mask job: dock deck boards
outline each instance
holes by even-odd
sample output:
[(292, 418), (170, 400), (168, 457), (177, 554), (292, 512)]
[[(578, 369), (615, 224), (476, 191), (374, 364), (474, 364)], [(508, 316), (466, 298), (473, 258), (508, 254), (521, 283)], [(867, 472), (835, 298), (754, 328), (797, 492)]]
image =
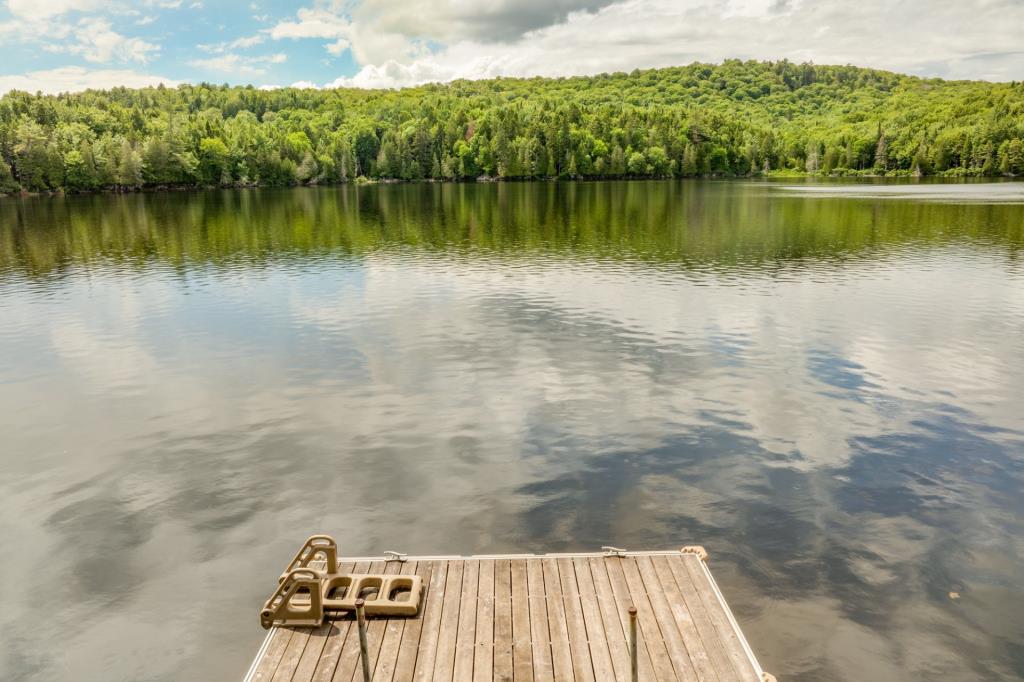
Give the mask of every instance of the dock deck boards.
[[(346, 571), (418, 574), (426, 588), (419, 613), (415, 617), (369, 618), (367, 631), (372, 677), (377, 682), (414, 680), (419, 681), (484, 680), (527, 681), (562, 680), (573, 681), (630, 680), (628, 607), (638, 608), (639, 679), (643, 680), (728, 681), (762, 682), (762, 671), (704, 562), (696, 554), (670, 551), (604, 554), (513, 555), (469, 557), (410, 557), (400, 561), (377, 558), (349, 559), (339, 565)], [(249, 681), (362, 682), (357, 628), (349, 615), (316, 628), (272, 627), (245, 679)]]

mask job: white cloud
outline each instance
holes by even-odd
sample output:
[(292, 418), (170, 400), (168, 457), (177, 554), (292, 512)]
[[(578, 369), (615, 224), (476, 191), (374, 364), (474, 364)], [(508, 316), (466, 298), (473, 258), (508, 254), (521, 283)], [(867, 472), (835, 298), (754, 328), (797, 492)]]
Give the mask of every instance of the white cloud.
[(188, 63), (195, 67), (244, 76), (257, 76), (266, 73), (266, 65), (284, 63), (287, 59), (287, 55), (283, 53), (278, 53), (270, 55), (252, 56), (243, 56), (236, 53), (229, 53), (206, 59), (193, 60)]
[(347, 19), (330, 10), (322, 8), (304, 8), (297, 11), (296, 20), (280, 22), (269, 31), (272, 38), (276, 40), (288, 38), (289, 39), (318, 38), (335, 39), (348, 36), (351, 24)]
[[(434, 13), (413, 13), (411, 0), (384, 4), (368, 0), (332, 32), (304, 28), (304, 36), (347, 40), (362, 69), (354, 76), (338, 78), (332, 86), (397, 87), (432, 81), (498, 76), (565, 76), (658, 67), (732, 58), (778, 59), (859, 65), (950, 78), (1024, 79), (1024, 51), (1020, 48), (1019, 27), (1024, 25), (1024, 3), (1013, 0), (937, 4), (926, 0), (906, 0), (898, 5), (884, 0), (863, 0), (855, 5), (839, 0), (733, 0), (727, 3), (707, 3), (702, 0), (625, 0), (594, 10), (552, 14), (555, 23), (528, 31), (516, 39), (502, 41), (503, 31), (486, 34), (472, 27), (489, 23), (494, 14), (493, 6), (470, 13), (461, 2), (441, 5), (464, 9), (452, 29), (437, 28)], [(425, 38), (455, 36), (445, 46), (428, 48)], [(333, 13), (321, 7), (301, 12)]]
[[(0, 24), (0, 38), (11, 43), (35, 45), (48, 52), (78, 55), (87, 61), (101, 63), (113, 61), (146, 63), (160, 52), (160, 46), (144, 39), (124, 35), (114, 30), (110, 19), (94, 13), (101, 5), (90, 0), (59, 0), (55, 2), (38, 2), (38, 8), (24, 0), (9, 0), (8, 6), (14, 18)], [(104, 8), (109, 15), (119, 15), (124, 21), (135, 17), (134, 24), (145, 25), (155, 21), (155, 15), (142, 16), (140, 12), (123, 5), (106, 3)], [(77, 20), (64, 15), (73, 12), (87, 13)]]
[(58, 16), (74, 11), (85, 12), (103, 8), (107, 3), (102, 0), (7, 0), (7, 9), (16, 17), (32, 21), (42, 20)]
[(49, 51), (81, 55), (86, 61), (105, 63), (114, 60), (125, 62), (131, 61), (145, 63), (159, 52), (159, 46), (138, 38), (124, 36), (112, 30), (110, 22), (105, 19), (82, 19), (73, 31), (74, 43), (49, 44), (44, 47)]
[(339, 38), (334, 42), (326, 45), (326, 49), (331, 55), (339, 56), (346, 50), (350, 48), (351, 44), (346, 38)]
[[(1024, 3), (1019, 0), (977, 0), (960, 3), (935, 3), (928, 0), (860, 0), (855, 6), (844, 0), (729, 0), (717, 3), (700, 0), (497, 0), (480, 4), (465, 0), (432, 0), (426, 8), (421, 0), (313, 0), (312, 4), (256, 34), (198, 46), (212, 57), (189, 62), (194, 66), (242, 76), (262, 75), (281, 55), (255, 57), (238, 54), (267, 41), (313, 40), (321, 43), (327, 63), (349, 50), (360, 70), (330, 83), (337, 86), (399, 87), (427, 82), (507, 76), (567, 76), (675, 65), (732, 58), (811, 60), (817, 63), (846, 63), (949, 78), (1024, 79), (1024, 51), (1019, 47), (1018, 30), (1024, 23)], [(0, 22), (0, 42), (40, 44), (48, 51), (75, 54), (90, 62), (147, 62), (157, 56), (161, 46), (140, 38), (120, 34), (119, 19), (146, 26), (162, 10), (203, 5), (185, 0), (5, 0), (11, 18)], [(268, 15), (256, 20), (273, 22)]]
[(220, 54), (238, 49), (243, 49), (259, 45), (265, 41), (265, 37), (262, 33), (257, 35), (243, 37), (230, 41), (211, 44), (203, 44), (197, 45), (197, 48), (205, 52)]
[(252, 36), (240, 38), (233, 41), (229, 44), (231, 48), (245, 48), (254, 46), (263, 42), (265, 38), (261, 35), (257, 34)]
[(398, 88), (428, 82), (442, 82), (462, 78), (485, 78), (491, 75), (500, 75), (502, 70), (498, 64), (482, 64), (475, 61), (460, 65), (456, 65), (427, 58), (415, 61), (410, 64), (404, 64), (391, 60), (379, 65), (371, 64), (363, 67), (358, 73), (351, 77), (342, 77), (331, 83), (327, 87)]
[(20, 75), (0, 76), (0, 94), (14, 89), (32, 92), (40, 91), (50, 94), (65, 92), (74, 92), (90, 89), (107, 89), (120, 86), (137, 88), (155, 86), (161, 83), (172, 88), (179, 83), (174, 80), (156, 75), (140, 73), (132, 70), (90, 70), (77, 66), (68, 66), (47, 70), (36, 71)]
[(399, 34), (408, 38), (448, 43), (466, 39), (490, 42), (514, 40), (531, 31), (562, 23), (572, 14), (596, 11), (615, 2), (615, 0), (494, 0), (477, 4), (460, 0), (434, 0), (426, 12), (420, 0), (364, 0), (352, 9), (353, 21), (358, 24), (372, 26), (378, 31)]
[(15, 19), (14, 20), (4, 21), (0, 22), (0, 39), (9, 40), (15, 40), (19, 38), (28, 27), (23, 21)]
[(331, 41), (325, 44), (325, 49), (331, 54), (337, 56), (350, 48), (359, 63), (375, 63), (390, 58), (404, 60), (416, 58), (428, 54), (424, 40), (386, 29), (384, 22), (376, 21), (353, 22), (342, 14), (343, 7), (336, 3), (328, 5), (322, 3), (313, 7), (298, 9), (295, 19), (280, 22), (266, 31), (274, 40), (291, 39), (321, 39)]

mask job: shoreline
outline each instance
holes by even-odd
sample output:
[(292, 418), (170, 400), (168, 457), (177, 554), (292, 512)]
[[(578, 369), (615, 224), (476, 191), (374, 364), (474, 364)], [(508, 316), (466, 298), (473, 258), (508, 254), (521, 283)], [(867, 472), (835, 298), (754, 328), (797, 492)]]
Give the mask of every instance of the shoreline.
[(425, 178), (419, 179), (369, 178), (362, 176), (350, 181), (282, 184), (238, 183), (219, 185), (188, 184), (174, 185), (163, 184), (126, 187), (113, 186), (89, 190), (72, 191), (61, 189), (38, 192), (22, 190), (6, 193), (0, 192), (0, 198), (16, 198), (164, 193), (233, 189), (276, 189), (310, 187), (326, 187), (436, 184), (440, 185), (517, 183), (583, 183), (612, 181), (635, 182), (674, 180), (804, 180), (808, 179), (837, 180), (905, 180), (917, 182), (924, 180), (967, 181), (1013, 181), (1024, 176), (1011, 174), (989, 175), (942, 174), (916, 175), (908, 172), (831, 174), (781, 171), (771, 171), (749, 175), (665, 176), (660, 177), (638, 176), (602, 176), (569, 178), (561, 177), (526, 178), (505, 178), (485, 176), (469, 179), (443, 179)]

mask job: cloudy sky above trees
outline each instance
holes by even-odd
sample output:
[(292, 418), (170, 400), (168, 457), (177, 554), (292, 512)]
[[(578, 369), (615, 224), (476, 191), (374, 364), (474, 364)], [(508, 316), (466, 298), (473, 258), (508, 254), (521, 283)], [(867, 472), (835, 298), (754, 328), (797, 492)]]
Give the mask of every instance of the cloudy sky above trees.
[(928, 76), (1024, 81), (1024, 0), (962, 0), (954, 3), (929, 0), (576, 0), (307, 0), (305, 4), (280, 0), (221, 2), (214, 0), (0, 0), (0, 93), (13, 88), (53, 92), (98, 87), (208, 81), (271, 87), (288, 85), (394, 87), (459, 78), (578, 75), (736, 58), (848, 63)]

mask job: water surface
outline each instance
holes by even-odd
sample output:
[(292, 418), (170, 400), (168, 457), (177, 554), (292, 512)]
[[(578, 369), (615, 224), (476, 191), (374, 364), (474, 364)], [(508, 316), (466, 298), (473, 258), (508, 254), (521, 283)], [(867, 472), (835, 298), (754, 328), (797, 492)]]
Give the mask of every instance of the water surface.
[(241, 675), (262, 638), (256, 613), (290, 554), (312, 532), (332, 533), (346, 553), (458, 553), (670, 548), (698, 542), (709, 548), (712, 568), (763, 666), (785, 680), (995, 679), (1024, 676), (1024, 184), (817, 185), (698, 181), (566, 184), (421, 185), (48, 198), (0, 199), (0, 623), (0, 679), (234, 679)]

